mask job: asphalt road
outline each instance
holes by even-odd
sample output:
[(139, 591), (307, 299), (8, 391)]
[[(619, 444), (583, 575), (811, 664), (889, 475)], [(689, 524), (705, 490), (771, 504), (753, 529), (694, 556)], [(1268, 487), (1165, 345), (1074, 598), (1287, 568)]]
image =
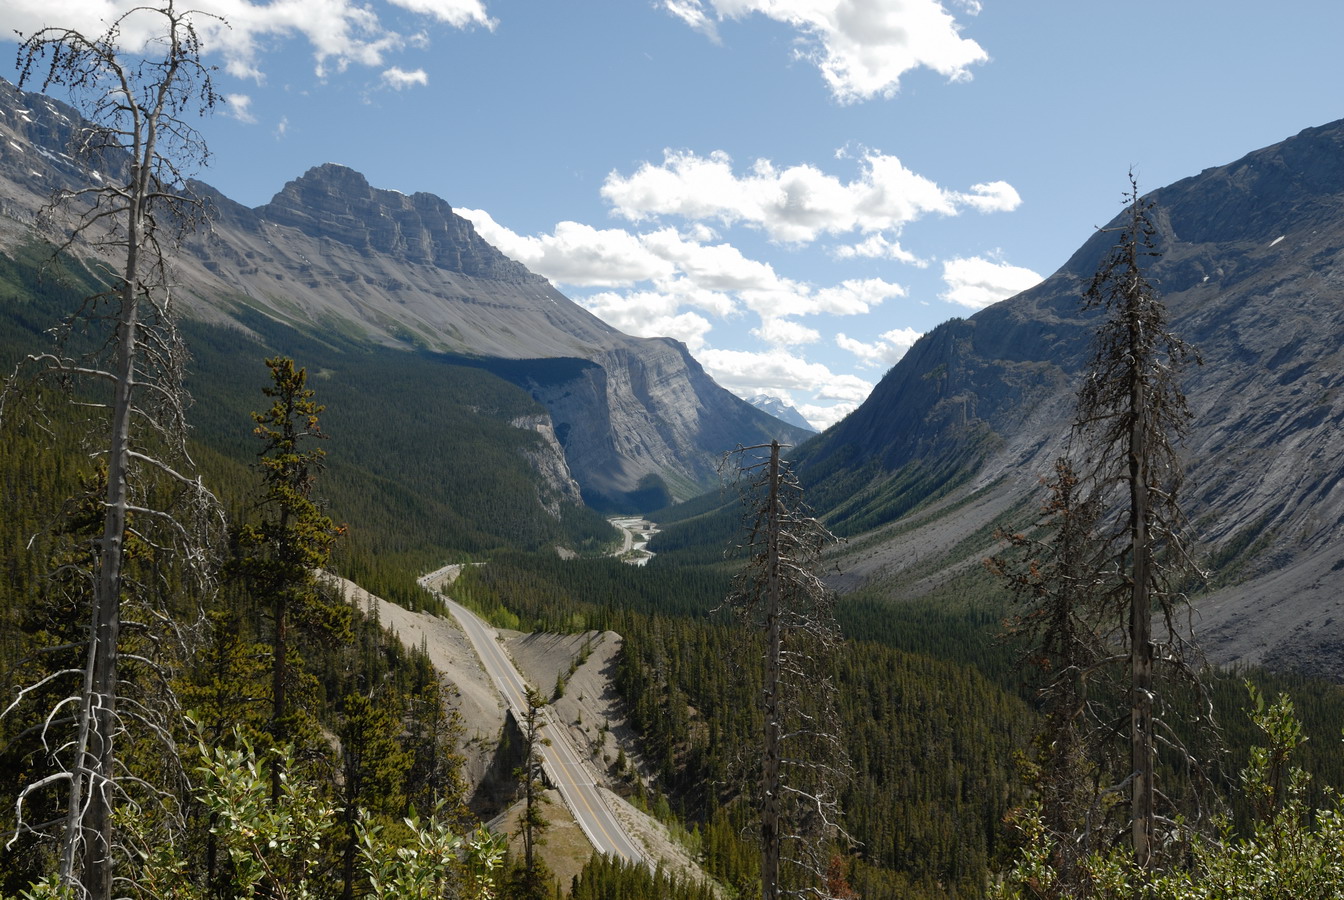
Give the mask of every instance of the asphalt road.
[[(542, 734), (552, 739), (541, 748), (544, 766), (550, 778), (583, 831), (598, 852), (636, 863), (647, 863), (643, 853), (621, 825), (594, 783), (593, 775), (584, 764), (562, 725), (553, 721), (549, 707), (542, 711), (548, 724)], [(445, 601), (472, 643), (487, 673), (520, 722), (526, 705), (524, 680), (496, 638), (496, 631), (472, 612), (445, 597)]]

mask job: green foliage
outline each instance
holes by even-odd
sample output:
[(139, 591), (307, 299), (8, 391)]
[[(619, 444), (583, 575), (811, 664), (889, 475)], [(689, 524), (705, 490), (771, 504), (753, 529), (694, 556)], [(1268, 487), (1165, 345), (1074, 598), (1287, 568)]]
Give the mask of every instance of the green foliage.
[[(124, 880), (134, 900), (203, 900), (213, 897), (301, 900), (334, 896), (330, 851), (341, 818), (315, 784), (284, 776), (278, 802), (271, 801), (268, 768), (293, 772), (293, 759), (285, 758), (277, 768), (262, 761), (243, 736), (235, 735), (236, 748), (199, 746), (198, 788), (195, 800), (203, 806), (223, 858), (209, 883), (183, 843), (149, 839), (133, 815), (123, 825), (131, 833), (134, 851)], [(446, 820), (437, 814), (425, 821), (409, 815), (396, 830), (371, 823), (356, 814), (360, 874), (367, 888), (360, 896), (373, 900), (440, 898), (453, 889), (462, 900), (491, 900), (503, 852), (503, 841), (479, 829), (467, 840), (454, 834)], [(33, 897), (52, 896), (46, 886), (35, 885)], [(273, 750), (274, 754), (287, 757), (289, 751)]]
[(1029, 809), (1019, 822), (1025, 846), (1002, 881), (998, 895), (1006, 900), (1084, 896), (1096, 900), (1224, 900), (1323, 900), (1344, 896), (1344, 806), (1337, 795), (1328, 793), (1324, 807), (1313, 808), (1305, 801), (1309, 774), (1292, 764), (1293, 755), (1306, 739), (1288, 696), (1281, 695), (1270, 705), (1252, 685), (1250, 717), (1266, 742), (1251, 752), (1249, 765), (1241, 772), (1242, 786), (1258, 813), (1250, 828), (1240, 833), (1224, 818), (1214, 835), (1193, 835), (1184, 858), (1159, 871), (1139, 869), (1125, 847), (1094, 854), (1084, 861), (1085, 881), (1076, 888), (1062, 882), (1055, 866), (1060, 849), (1035, 808)]

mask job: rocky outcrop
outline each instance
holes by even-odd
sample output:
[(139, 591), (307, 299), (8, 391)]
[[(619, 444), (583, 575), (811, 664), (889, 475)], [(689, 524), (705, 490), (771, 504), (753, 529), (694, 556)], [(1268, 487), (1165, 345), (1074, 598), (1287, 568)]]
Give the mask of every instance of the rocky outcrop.
[(446, 202), (429, 193), (418, 193), (408, 196), (394, 191), (373, 189), (363, 175), (347, 167), (328, 162), (309, 170), (304, 176), (288, 183), (269, 203), (255, 211), (263, 221), (292, 228), (321, 240), (333, 242), (367, 255), (382, 255), (398, 262), (431, 266), (479, 279), (540, 285), (546, 281), (507, 257), (477, 235), (471, 223), (455, 214)]
[[(1218, 661), (1246, 660), (1341, 674), (1308, 646), (1329, 647), (1344, 643), (1344, 617), (1321, 608), (1321, 596), (1344, 594), (1344, 564), (1336, 565), (1344, 530), (1344, 444), (1337, 439), (1344, 414), (1344, 131), (1344, 122), (1307, 130), (1283, 143), (1153, 192), (1161, 256), (1149, 270), (1168, 307), (1172, 329), (1199, 350), (1204, 364), (1188, 371), (1184, 386), (1195, 418), (1184, 450), (1188, 465), (1184, 505), (1221, 580), (1236, 582), (1199, 602), (1206, 649)], [(1094, 320), (1078, 312), (1078, 299), (1114, 236), (1103, 231), (1087, 242), (1061, 270), (1035, 289), (930, 332), (892, 369), (859, 410), (804, 450), (801, 472), (820, 476), (812, 499), (825, 495), (832, 516), (872, 527), (939, 491), (1002, 496), (1000, 503), (946, 504), (944, 547), (950, 547), (986, 525), (969, 510), (1004, 509), (1035, 491), (1069, 432), (1079, 374), (1088, 357)], [(901, 554), (895, 545), (857, 565), (857, 572), (900, 569)]]
[(552, 517), (560, 518), (564, 504), (582, 504), (581, 489), (571, 474), (564, 455), (564, 449), (557, 439), (551, 417), (538, 415), (516, 418), (511, 423), (514, 427), (535, 432), (541, 439), (540, 446), (527, 452), (528, 459), (541, 478), (545, 490), (541, 499), (545, 509)]

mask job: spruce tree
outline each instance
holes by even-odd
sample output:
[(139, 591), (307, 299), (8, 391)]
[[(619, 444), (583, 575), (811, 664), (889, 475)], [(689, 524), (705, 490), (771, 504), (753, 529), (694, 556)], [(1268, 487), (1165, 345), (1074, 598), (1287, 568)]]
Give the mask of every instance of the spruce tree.
[[(348, 642), (351, 637), (351, 609), (338, 600), (325, 598), (318, 574), (328, 563), (332, 547), (345, 530), (324, 513), (312, 493), (325, 453), (310, 443), (325, 438), (318, 419), (323, 407), (314, 401), (315, 392), (307, 386), (307, 373), (290, 359), (279, 357), (265, 360), (273, 381), (262, 392), (274, 402), (267, 411), (253, 414), (254, 434), (265, 443), (257, 464), (262, 476), (262, 494), (257, 506), (257, 518), (239, 529), (237, 569), (247, 580), (255, 601), (269, 607), (271, 618), (271, 737), (278, 747), (294, 741), (302, 713), (288, 700), (300, 660), (296, 644), (296, 631), (304, 631), (329, 641)], [(273, 801), (280, 797), (284, 758), (277, 753), (272, 759), (271, 788)]]

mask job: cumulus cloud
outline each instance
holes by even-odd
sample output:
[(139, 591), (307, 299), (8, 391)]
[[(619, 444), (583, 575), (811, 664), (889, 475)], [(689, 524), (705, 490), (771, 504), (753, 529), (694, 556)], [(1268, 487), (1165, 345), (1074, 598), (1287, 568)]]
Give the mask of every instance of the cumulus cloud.
[(818, 311), (838, 315), (855, 315), (868, 312), (889, 298), (904, 296), (907, 291), (900, 285), (876, 278), (866, 279), (846, 280), (839, 285), (817, 291), (816, 298)]
[(763, 318), (761, 325), (751, 331), (754, 336), (773, 346), (796, 346), (817, 342), (820, 338), (820, 333), (815, 329), (800, 324), (791, 320), (774, 317)]
[(872, 391), (873, 384), (853, 375), (833, 373), (825, 364), (808, 361), (786, 350), (778, 348), (762, 352), (710, 348), (702, 351), (696, 356), (709, 374), (721, 385), (740, 396), (787, 391), (813, 392), (819, 399), (858, 404)]
[(235, 119), (246, 124), (254, 124), (258, 121), (250, 111), (251, 97), (244, 94), (227, 94), (224, 98), (224, 107), (226, 114)]
[(407, 71), (395, 66), (383, 71), (381, 77), (384, 85), (399, 90), (414, 86), (426, 86), (428, 82), (428, 74), (422, 69)]
[(1021, 202), (1020, 196), (1010, 184), (1001, 181), (973, 185), (969, 193), (959, 194), (958, 197), (961, 202), (981, 212), (990, 212), (1011, 211), (1017, 208)]
[(896, 364), (923, 334), (907, 327), (888, 331), (880, 335), (876, 341), (868, 343), (847, 337), (843, 332), (836, 335), (836, 344), (842, 349), (854, 355), (865, 365), (874, 366), (880, 364), (888, 366)]
[(641, 291), (628, 293), (602, 292), (580, 300), (581, 305), (609, 324), (626, 333), (640, 337), (670, 337), (684, 342), (691, 352), (698, 354), (706, 345), (706, 337), (713, 327), (710, 321), (696, 312), (675, 312), (681, 305), (675, 296), (655, 291)]
[[(897, 157), (865, 150), (859, 158), (859, 176), (847, 182), (806, 163), (778, 169), (770, 160), (756, 160), (743, 175), (735, 172), (731, 158), (720, 150), (703, 157), (693, 152), (667, 149), (661, 164), (644, 163), (628, 176), (611, 171), (600, 190), (617, 215), (637, 223), (663, 216), (675, 216), (691, 221), (716, 221), (728, 226), (742, 224), (765, 231), (774, 240), (786, 243), (809, 243), (823, 234), (840, 234), (855, 231), (873, 235), (896, 230), (928, 213), (955, 215), (964, 207), (986, 212), (1013, 209), (1021, 199), (1005, 181), (974, 185), (968, 193), (948, 190), (905, 167)], [(887, 241), (855, 246), (853, 253), (860, 256), (859, 246), (866, 246), (873, 255), (896, 246)]]
[(587, 287), (608, 287), (631, 286), (641, 281), (671, 277), (675, 270), (673, 264), (647, 249), (636, 236), (622, 229), (597, 229), (581, 223), (566, 221), (559, 223), (551, 234), (525, 237), (498, 223), (484, 210), (456, 209), (457, 213), (471, 221), (481, 236), (508, 256), (523, 263), (534, 271), (558, 283)]
[[(316, 73), (323, 78), (332, 71), (344, 71), (349, 65), (382, 66), (388, 55), (417, 40), (419, 36), (405, 36), (386, 26), (374, 6), (355, 0), (324, 0), (316, 10), (311, 0), (276, 0), (262, 4), (245, 0), (201, 0), (192, 7), (198, 11), (194, 21), (207, 53), (222, 56), (223, 68), (231, 75), (260, 82), (265, 79), (259, 60), (266, 47), (276, 39), (298, 37), (307, 41), (312, 49)], [(492, 30), (495, 24), (479, 0), (390, 0), (394, 5), (458, 29), (478, 25)], [(141, 4), (134, 0), (108, 0), (104, 2), (73, 2), (62, 5), (61, 24), (91, 35), (102, 33), (112, 19)], [(0, 6), (0, 33), (32, 33), (48, 24), (52, 16), (52, 4), (43, 0), (9, 0)], [(160, 17), (138, 13), (127, 18), (121, 36), (123, 46), (138, 49), (159, 33)]]
[[(471, 221), (480, 235), (503, 252), (561, 286), (630, 288), (647, 281), (666, 301), (669, 310), (691, 305), (723, 318), (745, 307), (765, 320), (820, 314), (853, 315), (869, 312), (887, 299), (905, 295), (904, 286), (879, 279), (856, 279), (820, 289), (779, 275), (770, 264), (749, 258), (728, 242), (705, 243), (669, 227), (636, 234), (622, 229), (600, 229), (574, 222), (560, 222), (550, 234), (523, 236), (496, 222), (487, 211), (457, 208), (456, 212)], [(641, 288), (642, 303), (648, 301), (651, 292)], [(796, 329), (788, 333), (797, 339), (805, 333)], [(768, 332), (778, 336), (786, 333), (776, 327)]]
[[(817, 66), (833, 95), (844, 104), (897, 93), (902, 76), (913, 69), (928, 68), (956, 82), (970, 79), (970, 66), (987, 61), (989, 55), (973, 40), (962, 36), (960, 26), (939, 0), (735, 0), (664, 0), (663, 7), (687, 24), (714, 38), (718, 34), (710, 11), (721, 21), (759, 14), (795, 29), (801, 35), (797, 54)], [(979, 12), (979, 2), (962, 0), (959, 4), (970, 16)]]
[(867, 258), (892, 259), (922, 268), (927, 266), (928, 262), (919, 258), (902, 247), (898, 241), (892, 241), (880, 233), (870, 235), (864, 240), (855, 244), (841, 245), (835, 248), (834, 253), (840, 259)]
[(1041, 276), (1032, 270), (976, 256), (946, 260), (943, 265), (943, 279), (948, 289), (939, 295), (943, 299), (973, 309), (979, 309), (1033, 287), (1043, 280)]

